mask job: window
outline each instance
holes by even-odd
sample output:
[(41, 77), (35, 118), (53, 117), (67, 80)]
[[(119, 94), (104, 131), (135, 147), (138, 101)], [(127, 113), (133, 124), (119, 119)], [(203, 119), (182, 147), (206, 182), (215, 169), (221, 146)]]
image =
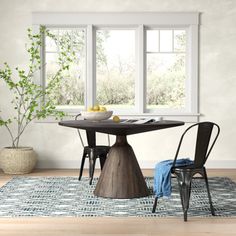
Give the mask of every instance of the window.
[(147, 91), (146, 96), (147, 105), (147, 109), (151, 110), (158, 109), (185, 109), (186, 103), (186, 89), (185, 85), (186, 83), (186, 30), (182, 29), (149, 29), (146, 31), (147, 39), (146, 51)]
[[(78, 60), (73, 61), (70, 71), (64, 75), (60, 86), (55, 91), (51, 99), (55, 99), (59, 109), (76, 113), (81, 109), (85, 109), (96, 104), (104, 105), (113, 110), (116, 114), (129, 116), (155, 116), (159, 115), (174, 118), (181, 118), (187, 121), (196, 121), (198, 116), (198, 13), (33, 13), (33, 20), (36, 27), (43, 25), (60, 37), (66, 37), (71, 41), (71, 45), (76, 51)], [(46, 39), (43, 54), (46, 65), (46, 72), (42, 73), (41, 80), (44, 85), (50, 80), (50, 75), (56, 66), (55, 59), (61, 47)]]
[(57, 61), (58, 54), (61, 49), (60, 43), (55, 44), (58, 42), (64, 43), (62, 42), (66, 40), (70, 41), (69, 45), (76, 55), (76, 59), (70, 65), (70, 70), (64, 73), (59, 86), (55, 88), (49, 99), (53, 99), (58, 108), (66, 108), (67, 106), (71, 106), (79, 108), (84, 109), (85, 105), (84, 101), (85, 93), (86, 69), (86, 33), (85, 29), (75, 28), (72, 29), (68, 28), (52, 28), (48, 27), (50, 33), (54, 35), (58, 40), (57, 42), (49, 37), (45, 37), (45, 63), (46, 67), (45, 80), (45, 85), (52, 79), (52, 75), (55, 75), (54, 71), (57, 67), (56, 61)]
[(135, 34), (135, 30), (124, 29), (114, 30), (109, 30), (96, 30), (96, 88), (97, 86), (96, 95), (96, 101), (100, 104), (106, 105), (107, 108), (114, 109), (120, 108), (127, 109), (134, 107), (135, 91)]

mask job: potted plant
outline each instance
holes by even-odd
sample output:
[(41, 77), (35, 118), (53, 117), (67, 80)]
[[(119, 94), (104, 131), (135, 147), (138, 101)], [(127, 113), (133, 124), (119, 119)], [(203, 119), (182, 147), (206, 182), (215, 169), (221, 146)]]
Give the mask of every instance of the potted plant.
[[(0, 80), (4, 80), (8, 89), (12, 92), (13, 96), (11, 103), (15, 111), (13, 116), (9, 118), (3, 118), (0, 113), (0, 125), (6, 128), (11, 139), (11, 145), (2, 149), (0, 153), (0, 166), (6, 174), (22, 174), (31, 172), (36, 163), (36, 154), (32, 147), (25, 147), (20, 145), (21, 138), (25, 130), (32, 121), (36, 119), (43, 119), (49, 116), (55, 116), (56, 119), (60, 119), (64, 116), (63, 112), (57, 110), (53, 101), (48, 99), (48, 98), (52, 92), (53, 88), (59, 84), (61, 79), (63, 79), (63, 73), (69, 69), (70, 64), (76, 55), (71, 48), (69, 40), (67, 39), (58, 38), (52, 34), (44, 27), (40, 27), (40, 31), (38, 34), (34, 34), (31, 29), (28, 29), (28, 35), (29, 43), (25, 46), (29, 55), (29, 61), (27, 70), (23, 70), (18, 67), (15, 68), (16, 76), (18, 78), (14, 78), (13, 71), (7, 63), (4, 63), (4, 68), (0, 69)], [(40, 56), (40, 50), (43, 40), (42, 34), (51, 38), (60, 46), (60, 51), (58, 57), (58, 69), (52, 77), (46, 87), (41, 86), (35, 82), (35, 74), (38, 73), (43, 65)]]

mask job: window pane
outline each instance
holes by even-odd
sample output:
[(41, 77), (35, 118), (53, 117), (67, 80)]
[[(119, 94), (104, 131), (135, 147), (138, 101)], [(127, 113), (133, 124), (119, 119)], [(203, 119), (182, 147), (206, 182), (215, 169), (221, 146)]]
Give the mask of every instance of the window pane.
[(96, 63), (97, 95), (97, 104), (105, 105), (111, 108), (128, 108), (134, 105), (134, 100), (135, 88), (134, 84), (135, 76), (135, 30), (96, 30)]
[[(86, 69), (86, 50), (85, 39), (86, 33), (84, 29), (55, 29), (50, 31), (50, 33), (54, 34), (58, 40), (57, 44), (50, 39), (46, 38), (46, 75), (46, 85), (52, 80), (54, 75), (58, 68), (57, 60), (61, 47), (59, 41), (62, 43), (65, 42), (69, 42), (71, 49), (75, 52), (76, 60), (73, 60), (70, 64), (70, 69), (63, 74), (60, 83), (54, 90), (48, 99), (52, 99), (56, 104), (60, 106), (69, 105), (84, 106), (85, 81)], [(49, 51), (55, 52), (53, 53)]]
[(174, 51), (177, 52), (185, 52), (186, 50), (186, 31), (184, 30), (174, 30)]
[[(58, 54), (56, 53), (46, 53), (46, 62), (47, 74), (47, 78), (49, 78), (53, 76), (57, 71), (59, 68), (58, 64), (56, 63), (58, 59)], [(48, 81), (48, 79), (46, 82), (47, 85)]]
[(160, 30), (160, 52), (171, 52), (173, 51), (172, 47), (173, 43), (172, 30)]
[(147, 54), (147, 109), (166, 108), (175, 108), (179, 109), (185, 107), (185, 82), (186, 78), (185, 65), (185, 54), (181, 54), (167, 53), (169, 54), (161, 53), (154, 54)]
[(147, 43), (147, 52), (158, 52), (159, 50), (159, 30), (148, 30), (146, 31)]
[[(55, 40), (51, 39), (53, 38), (47, 37), (45, 38), (46, 50), (48, 52), (56, 52), (57, 50), (57, 46)], [(50, 34), (51, 33), (55, 35), (58, 35), (58, 30), (50, 30)]]

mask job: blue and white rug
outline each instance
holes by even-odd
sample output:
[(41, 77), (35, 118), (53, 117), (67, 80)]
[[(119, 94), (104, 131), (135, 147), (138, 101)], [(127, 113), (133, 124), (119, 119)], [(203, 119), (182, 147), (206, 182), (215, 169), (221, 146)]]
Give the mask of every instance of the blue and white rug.
[[(96, 177), (90, 187), (88, 178), (84, 178), (80, 181), (75, 177), (15, 177), (0, 189), (0, 217), (16, 217), (29, 216), (52, 217), (60, 216), (63, 217), (96, 217), (107, 216), (124, 217), (128, 216), (141, 217), (182, 217), (182, 209), (176, 179), (172, 179), (173, 192), (171, 199), (159, 199), (155, 215), (151, 213), (154, 197), (151, 195), (148, 197), (136, 199), (111, 199), (95, 197), (93, 193), (97, 180)], [(217, 216), (236, 216), (236, 183), (228, 178), (213, 177), (215, 178), (209, 178), (209, 183), (212, 197)], [(190, 205), (188, 216), (203, 217), (211, 216), (205, 184), (203, 180), (198, 179), (193, 181)], [(148, 186), (152, 191), (153, 179), (148, 177), (146, 180)]]

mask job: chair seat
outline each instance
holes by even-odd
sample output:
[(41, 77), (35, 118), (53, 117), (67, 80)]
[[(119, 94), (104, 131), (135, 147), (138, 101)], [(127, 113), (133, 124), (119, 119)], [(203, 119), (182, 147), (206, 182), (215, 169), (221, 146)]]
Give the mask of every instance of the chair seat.
[(99, 151), (99, 150), (103, 151), (104, 150), (109, 150), (110, 148), (110, 146), (107, 146), (103, 145), (105, 146), (100, 145), (98, 146), (93, 147), (85, 146), (84, 149), (88, 150), (95, 149)]
[(106, 158), (108, 153), (110, 149), (110, 146), (99, 145), (94, 147), (85, 146), (84, 149), (83, 154), (80, 171), (79, 180), (80, 180), (82, 176), (85, 159), (88, 158), (89, 160), (89, 167), (90, 185), (92, 184), (92, 183), (94, 172), (96, 161), (97, 158), (99, 158), (100, 162), (101, 169), (102, 169), (105, 163)]
[[(196, 169), (195, 165), (193, 164), (189, 165), (185, 165), (176, 167), (172, 167), (171, 172), (178, 170), (186, 170), (190, 169), (188, 170)], [(200, 167), (199, 169), (201, 169)]]

